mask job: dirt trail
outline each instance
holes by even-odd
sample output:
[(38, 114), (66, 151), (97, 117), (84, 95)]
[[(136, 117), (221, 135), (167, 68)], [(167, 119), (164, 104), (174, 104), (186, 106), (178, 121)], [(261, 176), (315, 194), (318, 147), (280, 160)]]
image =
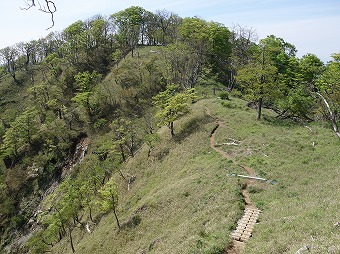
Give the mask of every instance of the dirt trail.
[[(257, 220), (258, 216), (260, 212), (252, 202), (250, 198), (249, 192), (247, 190), (248, 186), (254, 184), (256, 180), (248, 179), (241, 193), (244, 198), (245, 202), (245, 208), (243, 217), (238, 221), (238, 226), (236, 230), (232, 233), (233, 243), (231, 247), (225, 250), (224, 254), (240, 254), (244, 247), (245, 242), (251, 235), (252, 230)], [(244, 169), (248, 176), (256, 176), (255, 172), (252, 168), (239, 164), (234, 157), (224, 151), (216, 146), (215, 135), (217, 130), (223, 125), (223, 121), (217, 119), (215, 128), (212, 131), (210, 137), (210, 145), (212, 149), (213, 149), (225, 158), (232, 161)], [(206, 108), (206, 113), (211, 116), (210, 112), (208, 108)]]

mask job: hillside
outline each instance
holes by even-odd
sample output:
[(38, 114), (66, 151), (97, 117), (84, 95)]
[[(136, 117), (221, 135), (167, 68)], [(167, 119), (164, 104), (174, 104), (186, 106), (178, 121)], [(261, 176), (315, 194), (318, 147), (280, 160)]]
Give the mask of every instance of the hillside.
[(339, 235), (339, 190), (336, 186), (339, 180), (340, 54), (335, 53), (326, 65), (313, 53), (297, 58), (295, 46), (273, 35), (256, 42), (253, 30), (240, 27), (230, 30), (222, 24), (197, 18), (183, 18), (165, 10), (152, 13), (136, 5), (106, 17), (98, 15), (84, 21), (77, 21), (61, 32), (52, 32), (45, 38), (0, 49), (0, 253), (7, 253), (203, 253), (225, 254), (254, 253), (336, 253), (340, 248), (337, 242)]
[[(304, 246), (309, 246), (311, 253), (335, 253), (339, 250), (338, 241), (337, 213), (339, 208), (339, 190), (336, 186), (339, 179), (339, 166), (338, 141), (332, 136), (332, 132), (317, 124), (308, 125), (312, 130), (289, 121), (279, 121), (273, 118), (271, 111), (265, 112), (266, 120), (259, 122), (255, 120), (256, 112), (245, 106), (246, 102), (233, 97), (229, 102), (216, 99), (204, 99), (193, 105), (191, 114), (176, 122), (177, 131), (175, 140), (171, 140), (167, 129), (160, 129), (161, 142), (152, 152), (152, 157), (148, 159), (145, 145), (121, 170), (136, 177), (129, 192), (126, 188), (126, 184), (120, 181), (120, 198), (119, 213), (125, 227), (118, 231), (112, 214), (104, 216), (91, 234), (78, 230), (75, 237), (75, 249), (81, 253), (220, 253), (231, 244), (230, 234), (241, 216), (244, 204), (240, 191), (245, 180), (227, 175), (232, 173), (245, 174), (244, 170), (236, 165), (238, 162), (253, 168), (258, 175), (278, 182), (273, 185), (259, 181), (249, 187), (251, 199), (262, 212), (254, 229), (253, 235), (246, 243), (243, 253), (294, 253)], [(209, 136), (216, 123), (214, 117), (224, 122), (216, 134), (217, 144), (227, 143), (232, 138), (239, 142), (238, 146), (227, 145), (221, 146), (227, 153), (235, 157), (237, 162), (232, 162), (223, 158), (209, 146)], [(72, 253), (66, 238), (52, 249), (52, 253)], [(207, 107), (214, 118), (206, 114)]]

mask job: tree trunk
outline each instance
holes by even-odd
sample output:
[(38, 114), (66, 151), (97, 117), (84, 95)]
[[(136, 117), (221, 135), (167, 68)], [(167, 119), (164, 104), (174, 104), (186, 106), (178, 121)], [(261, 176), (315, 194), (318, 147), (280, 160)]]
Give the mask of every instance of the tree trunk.
[(324, 96), (321, 93), (317, 92), (315, 93), (319, 96), (320, 96), (324, 103), (328, 111), (332, 124), (333, 130), (337, 136), (339, 138), (340, 138), (340, 134), (339, 129), (337, 125), (336, 112), (337, 114), (336, 110), (332, 111), (330, 106), (328, 102)]
[(92, 207), (90, 204), (89, 209), (89, 215), (91, 222), (94, 222), (92, 215)]
[(124, 151), (124, 148), (122, 144), (119, 144), (121, 156), (122, 156), (122, 159), (125, 163), (126, 159)]
[(172, 122), (170, 122), (170, 127), (171, 137), (174, 137), (174, 123)]
[(116, 221), (117, 225), (119, 229), (121, 228), (117, 214), (116, 209), (115, 198), (116, 197), (112, 196), (112, 203), (113, 211)]
[(116, 213), (116, 209), (114, 206), (113, 210), (115, 217), (117, 225), (119, 229), (121, 228), (118, 218), (118, 217)]
[(260, 120), (261, 119), (262, 105), (263, 101), (262, 96), (260, 99), (259, 97), (258, 104), (258, 109), (257, 120)]
[(69, 238), (72, 251), (72, 253), (75, 253), (75, 249), (74, 248), (72, 234), (71, 230), (71, 226), (69, 223), (68, 227), (69, 233)]
[(129, 149), (129, 153), (131, 157), (134, 157), (134, 149), (135, 145), (134, 134), (132, 134), (131, 137)]

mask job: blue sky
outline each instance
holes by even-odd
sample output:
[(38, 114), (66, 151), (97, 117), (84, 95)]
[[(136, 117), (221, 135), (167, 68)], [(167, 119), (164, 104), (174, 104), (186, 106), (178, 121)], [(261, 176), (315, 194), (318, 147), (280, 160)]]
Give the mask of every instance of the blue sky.
[(222, 23), (228, 27), (238, 24), (245, 27), (251, 28), (257, 31), (259, 38), (263, 38), (271, 34), (284, 39), (297, 47), (299, 57), (307, 53), (314, 53), (325, 62), (329, 60), (332, 53), (340, 52), (340, 0), (259, 0), (255, 1), (247, 0), (206, 0), (202, 1), (186, 0), (153, 0), (141, 0), (137, 1), (127, 0), (54, 0), (58, 9), (55, 15), (55, 27), (50, 30), (46, 31), (50, 24), (49, 16), (34, 9), (23, 11), (19, 7), (25, 7), (25, 0), (1, 0), (0, 19), (0, 49), (21, 41), (28, 41), (46, 36), (50, 31), (60, 31), (77, 20), (84, 20), (98, 14), (109, 15), (133, 5), (143, 7), (150, 11), (165, 9), (176, 13), (182, 17), (190, 17), (197, 16), (209, 21), (214, 21)]

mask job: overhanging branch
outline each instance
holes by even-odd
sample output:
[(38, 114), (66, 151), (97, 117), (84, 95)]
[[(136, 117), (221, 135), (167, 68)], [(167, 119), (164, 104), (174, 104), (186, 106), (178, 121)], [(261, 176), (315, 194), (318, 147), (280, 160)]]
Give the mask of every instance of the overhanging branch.
[(53, 27), (55, 23), (54, 18), (54, 14), (57, 10), (56, 6), (54, 2), (55, 1), (48, 0), (44, 0), (44, 4), (41, 4), (39, 0), (27, 0), (26, 3), (27, 7), (25, 8), (20, 8), (23, 10), (28, 10), (34, 7), (38, 4), (39, 6), (38, 10), (42, 12), (47, 13), (51, 15), (51, 20), (52, 24), (47, 30)]
[(330, 118), (330, 119), (332, 123), (333, 130), (338, 137), (340, 138), (340, 133), (337, 124), (336, 114), (336, 110), (333, 111), (331, 108), (331, 107), (327, 100), (321, 93), (317, 92), (315, 93), (321, 98), (325, 105), (328, 111)]

